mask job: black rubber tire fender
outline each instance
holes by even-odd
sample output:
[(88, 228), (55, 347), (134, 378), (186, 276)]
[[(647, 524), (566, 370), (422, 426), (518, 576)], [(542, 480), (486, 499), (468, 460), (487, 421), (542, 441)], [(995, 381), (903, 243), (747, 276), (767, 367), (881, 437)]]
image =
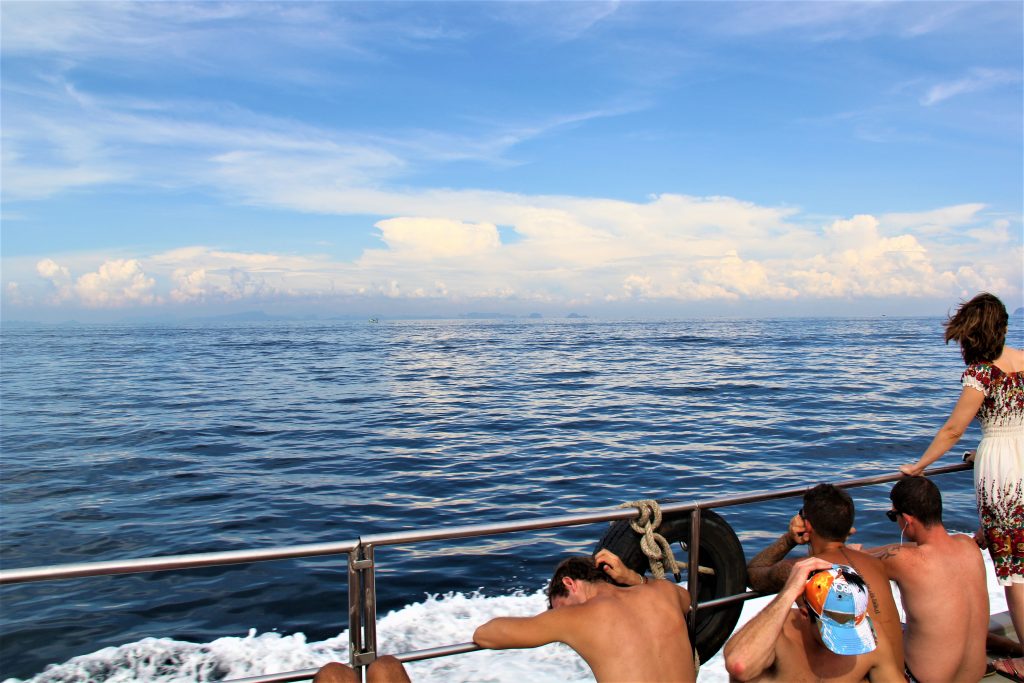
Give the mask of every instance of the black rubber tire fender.
[[(701, 574), (698, 581), (698, 599), (701, 603), (714, 599), (744, 593), (747, 585), (746, 561), (742, 546), (732, 527), (719, 515), (711, 510), (701, 510), (701, 519), (699, 564), (714, 570), (714, 575)], [(728, 606), (698, 610), (695, 632), (689, 635), (694, 639), (701, 662), (706, 662), (720, 650), (734, 630), (743, 608), (743, 603), (739, 602)], [(640, 534), (633, 531), (628, 520), (620, 520), (612, 523), (595, 548), (594, 553), (605, 547), (615, 553), (626, 566), (643, 575), (649, 570), (649, 562), (640, 547)], [(665, 515), (658, 530), (672, 546), (681, 542), (690, 545), (691, 517), (689, 511), (672, 515)]]

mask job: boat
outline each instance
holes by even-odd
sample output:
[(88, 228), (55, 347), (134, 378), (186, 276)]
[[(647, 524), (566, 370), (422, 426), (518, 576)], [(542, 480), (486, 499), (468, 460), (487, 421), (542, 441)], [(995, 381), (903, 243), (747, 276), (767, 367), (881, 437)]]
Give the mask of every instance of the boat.
[[(406, 663), (473, 652), (480, 649), (474, 642), (443, 644), (431, 648), (399, 653), (378, 653), (375, 549), (382, 547), (602, 523), (623, 524), (638, 515), (632, 506), (596, 512), (474, 525), (373, 534), (330, 543), (132, 559), (0, 570), (0, 586), (77, 578), (186, 569), (266, 561), (347, 554), (349, 610), (349, 664), (360, 673), (381, 654), (389, 654)], [(714, 658), (735, 627), (750, 618), (772, 597), (746, 590), (746, 563), (733, 531), (713, 510), (766, 501), (798, 497), (806, 490), (804, 486), (750, 493), (726, 498), (683, 502), (666, 501), (660, 505), (662, 533), (686, 555), (686, 583), (693, 607), (688, 617), (701, 662), (721, 666), (721, 657)], [(1020, 649), (1006, 613), (999, 610), (991, 619), (993, 657), (1006, 656)], [(236, 679), (230, 683), (279, 683), (310, 680), (318, 669), (304, 669)], [(832, 482), (843, 489), (893, 482), (901, 477), (899, 473)], [(933, 468), (924, 473), (930, 477), (974, 468), (971, 462)], [(611, 526), (598, 544), (613, 543)]]

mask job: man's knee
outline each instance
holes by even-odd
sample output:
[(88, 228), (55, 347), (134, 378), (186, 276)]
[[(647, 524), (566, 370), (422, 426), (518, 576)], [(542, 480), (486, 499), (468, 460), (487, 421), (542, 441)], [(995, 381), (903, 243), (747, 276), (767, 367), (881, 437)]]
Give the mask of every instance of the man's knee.
[(336, 662), (331, 662), (322, 667), (313, 678), (313, 683), (360, 683), (353, 669), (344, 664)]
[(389, 655), (385, 655), (377, 659), (368, 667), (367, 678), (368, 683), (410, 683), (410, 679), (408, 676), (403, 664), (393, 656)]

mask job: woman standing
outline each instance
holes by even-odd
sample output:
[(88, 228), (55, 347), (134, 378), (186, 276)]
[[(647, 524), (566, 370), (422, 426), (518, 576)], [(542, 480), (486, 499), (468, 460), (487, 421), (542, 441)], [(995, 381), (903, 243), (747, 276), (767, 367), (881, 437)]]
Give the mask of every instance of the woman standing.
[[(1024, 352), (1004, 345), (1009, 317), (1002, 301), (984, 292), (963, 304), (945, 324), (945, 341), (958, 341), (967, 368), (962, 376), (962, 392), (950, 416), (919, 460), (915, 464), (899, 467), (902, 474), (917, 475), (956, 444), (976, 415), (982, 427), (982, 437), (976, 452), (974, 476), (978, 507), (985, 539), (991, 555), (999, 583), (1004, 586), (1008, 607), (1019, 641), (1024, 644), (1024, 489)], [(1024, 657), (996, 662), (997, 671), (1024, 682)]]

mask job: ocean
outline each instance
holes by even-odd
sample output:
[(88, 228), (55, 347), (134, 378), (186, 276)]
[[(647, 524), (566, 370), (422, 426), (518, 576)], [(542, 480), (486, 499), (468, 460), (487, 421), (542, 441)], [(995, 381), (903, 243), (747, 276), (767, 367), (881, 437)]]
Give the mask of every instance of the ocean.
[[(372, 533), (502, 521), (606, 509), (636, 498), (692, 500), (888, 473), (920, 455), (955, 403), (963, 365), (956, 347), (943, 345), (940, 318), (838, 318), (609, 321), (587, 319), (217, 323), (166, 325), (8, 325), (0, 338), (0, 445), (2, 449), (0, 563), (6, 568), (343, 541)], [(198, 681), (307, 668), (347, 656), (346, 562), (339, 556), (0, 587), (0, 678), (38, 681)], [(604, 525), (381, 548), (376, 555), (381, 653), (467, 642), (475, 626), (494, 615), (535, 613), (543, 607), (539, 591), (562, 555), (591, 551)], [(529, 652), (460, 655), (413, 665), (414, 681), (588, 680), (587, 667), (562, 645)], [(786, 500), (722, 510), (750, 557), (783, 531), (798, 502)], [(899, 540), (886, 517), (888, 484), (852, 490), (858, 509), (856, 541), (873, 545)], [(970, 472), (940, 476), (948, 528), (969, 531), (977, 526)], [(1022, 318), (1014, 317), (1007, 343), (1022, 346)], [(976, 445), (980, 432), (973, 425), (955, 452)]]

